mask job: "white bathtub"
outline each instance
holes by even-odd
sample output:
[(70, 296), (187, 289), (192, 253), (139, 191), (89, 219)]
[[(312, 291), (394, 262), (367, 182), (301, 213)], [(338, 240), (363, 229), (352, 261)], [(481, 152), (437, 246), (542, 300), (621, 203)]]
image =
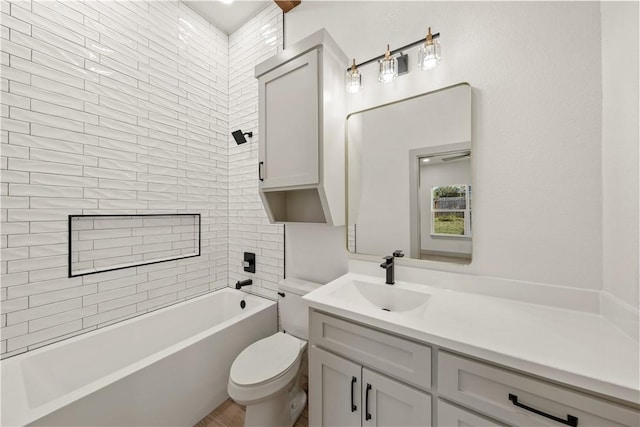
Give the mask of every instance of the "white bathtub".
[[(226, 399), (229, 369), (234, 359), (248, 344), (277, 332), (277, 311), (275, 302), (227, 288), (86, 334), (1, 361), (1, 426), (41, 425), (45, 426), (192, 426)], [(247, 308), (239, 307), (244, 296)]]

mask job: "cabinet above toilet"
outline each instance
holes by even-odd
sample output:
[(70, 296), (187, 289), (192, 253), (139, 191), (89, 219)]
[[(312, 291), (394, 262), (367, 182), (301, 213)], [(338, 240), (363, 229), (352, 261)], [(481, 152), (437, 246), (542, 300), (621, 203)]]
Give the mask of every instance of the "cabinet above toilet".
[(336, 226), (345, 225), (345, 156), (344, 145), (346, 101), (343, 85), (344, 70), (348, 64), (347, 57), (324, 28), (256, 66), (255, 75), (259, 83), (259, 192), (271, 223), (292, 222), (323, 223)]

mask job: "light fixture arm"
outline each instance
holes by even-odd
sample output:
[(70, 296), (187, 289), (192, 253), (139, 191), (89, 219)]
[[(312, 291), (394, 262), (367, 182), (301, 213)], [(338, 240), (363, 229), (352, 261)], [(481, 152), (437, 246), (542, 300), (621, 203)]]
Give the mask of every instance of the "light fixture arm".
[[(356, 67), (360, 67), (368, 64), (374, 62), (384, 59), (388, 51), (389, 53), (390, 57), (402, 51), (426, 42), (424, 36), (423, 38), (396, 49), (392, 51), (387, 50), (384, 54), (378, 56), (363, 62), (356, 65)], [(440, 37), (440, 33), (436, 33), (431, 35), (432, 39), (436, 39)], [(352, 68), (350, 66), (347, 71)]]

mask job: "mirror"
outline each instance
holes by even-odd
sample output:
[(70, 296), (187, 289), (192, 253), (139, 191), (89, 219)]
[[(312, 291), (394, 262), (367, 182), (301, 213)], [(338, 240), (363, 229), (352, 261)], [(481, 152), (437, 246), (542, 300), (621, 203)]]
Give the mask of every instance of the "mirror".
[(407, 258), (465, 264), (471, 263), (472, 237), (471, 110), (471, 88), (466, 82), (442, 89), (351, 114), (347, 119), (348, 169), (347, 174), (348, 206), (348, 219), (347, 248), (352, 253), (385, 256), (396, 250), (402, 250)]

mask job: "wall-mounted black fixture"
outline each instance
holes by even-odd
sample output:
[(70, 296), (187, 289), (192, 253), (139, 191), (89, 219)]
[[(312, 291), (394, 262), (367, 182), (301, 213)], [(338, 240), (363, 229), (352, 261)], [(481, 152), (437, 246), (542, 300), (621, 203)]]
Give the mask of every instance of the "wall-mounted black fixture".
[(241, 281), (237, 281), (236, 285), (235, 286), (236, 289), (240, 289), (245, 286), (249, 286), (252, 285), (252, 279), (246, 279), (248, 280)]
[(232, 132), (232, 136), (234, 137), (235, 141), (238, 145), (245, 143), (248, 140), (244, 137), (246, 136), (250, 138), (254, 137), (253, 136), (253, 132), (244, 132), (243, 134), (242, 130), (237, 130)]
[(255, 253), (245, 252), (244, 251), (243, 267), (245, 272), (255, 273)]

